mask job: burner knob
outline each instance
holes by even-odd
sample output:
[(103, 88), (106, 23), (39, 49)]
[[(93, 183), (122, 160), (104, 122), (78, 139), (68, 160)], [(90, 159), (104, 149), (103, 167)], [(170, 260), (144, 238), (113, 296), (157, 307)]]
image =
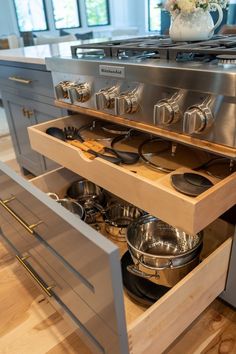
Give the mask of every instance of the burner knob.
[(55, 87), (56, 95), (57, 99), (69, 99), (69, 88), (73, 86), (74, 84), (73, 82), (67, 81), (62, 81)]
[(180, 112), (178, 104), (175, 101), (171, 102), (171, 100), (161, 100), (161, 101), (157, 103), (154, 107), (154, 123), (157, 125), (164, 126), (176, 123), (180, 120)]
[(188, 109), (185, 113), (184, 115), (183, 128), (183, 132), (190, 135), (194, 134), (198, 134), (205, 133), (212, 124), (214, 120), (213, 114), (212, 113), (209, 107), (202, 105), (198, 105), (200, 106), (193, 106)]
[(128, 114), (132, 114), (137, 112), (139, 108), (138, 96), (137, 93), (133, 92), (129, 93), (124, 93), (122, 94), (118, 97), (116, 97), (115, 102), (115, 113), (118, 115)]
[(70, 93), (72, 98), (72, 102), (75, 101), (83, 103), (89, 100), (91, 96), (91, 89), (89, 84), (87, 83), (77, 83), (74, 87), (69, 90)]
[(102, 89), (97, 93), (95, 94), (96, 104), (96, 108), (99, 109), (113, 109), (115, 105), (115, 97), (116, 97), (118, 93), (118, 89), (116, 87), (112, 87), (108, 89)]

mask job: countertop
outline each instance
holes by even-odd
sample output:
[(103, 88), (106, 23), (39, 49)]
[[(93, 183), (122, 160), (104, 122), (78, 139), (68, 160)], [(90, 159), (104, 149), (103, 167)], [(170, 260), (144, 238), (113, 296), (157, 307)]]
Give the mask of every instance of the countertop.
[(45, 65), (45, 57), (60, 56), (58, 55), (65, 56), (70, 56), (70, 48), (72, 45), (81, 44), (81, 41), (75, 41), (65, 42), (54, 44), (48, 44), (24, 47), (13, 49), (0, 50), (0, 60), (25, 63), (36, 64), (40, 64)]
[[(38, 45), (13, 49), (0, 50), (0, 61), (5, 61), (34, 64), (38, 64), (45, 65), (45, 57), (61, 56), (66, 57), (71, 57), (71, 46), (80, 44), (104, 42), (112, 39), (104, 36), (104, 38), (96, 38), (89, 40), (81, 40), (65, 42), (62, 42), (54, 44), (50, 44)], [(131, 38), (130, 36), (120, 36), (116, 37), (111, 38), (117, 40), (122, 40), (126, 39)], [(131, 36), (134, 38), (139, 36)]]

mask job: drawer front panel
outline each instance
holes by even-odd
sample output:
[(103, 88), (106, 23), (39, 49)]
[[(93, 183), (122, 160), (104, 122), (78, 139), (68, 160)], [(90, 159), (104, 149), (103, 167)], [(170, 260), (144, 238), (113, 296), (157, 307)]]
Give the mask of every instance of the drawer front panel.
[[(45, 133), (47, 129), (52, 126), (63, 128), (69, 126), (73, 126), (79, 128), (89, 122), (89, 116), (73, 115), (33, 127), (28, 128), (31, 146), (36, 151), (50, 158), (60, 164), (88, 179), (120, 197), (156, 216), (166, 222), (191, 234), (197, 233), (221, 215), (236, 203), (236, 194), (231, 192), (236, 189), (236, 171), (228, 177), (222, 180), (218, 180), (207, 176), (215, 185), (197, 197), (189, 197), (175, 190), (171, 183), (171, 173), (165, 174), (152, 170), (142, 162), (129, 166), (118, 166), (98, 157), (93, 160), (87, 159), (81, 150), (65, 142), (55, 138)], [(185, 167), (177, 169), (174, 173), (195, 172)], [(208, 212), (210, 207), (211, 213)]]
[(2, 87), (7, 87), (5, 86), (11, 87), (19, 91), (19, 94), (23, 90), (28, 90), (29, 92), (33, 91), (38, 94), (45, 96), (53, 97), (54, 95), (53, 85), (51, 75), (51, 73), (47, 71), (40, 71), (36, 70), (13, 67), (4, 66), (4, 69), (0, 70), (0, 79)]
[[(30, 272), (31, 277), (38, 280), (38, 283), (47, 295), (54, 299), (66, 309), (68, 309), (68, 314), (72, 313), (77, 320), (95, 345), (96, 342), (99, 352), (103, 353), (107, 352), (111, 354), (116, 344), (116, 335), (96, 314), (73, 290), (67, 283), (63, 277), (64, 274), (60, 274), (60, 268), (55, 267), (55, 263), (53, 260), (53, 256), (44, 247), (40, 246), (29, 251), (25, 257), (16, 257), (20, 263), (28, 273)], [(108, 347), (107, 338), (109, 338), (109, 345)]]
[[(31, 235), (37, 242), (32, 246), (31, 251), (40, 243), (62, 262), (64, 267), (76, 277), (77, 283), (77, 296), (81, 298), (94, 313), (93, 321), (99, 326), (100, 319), (109, 327), (116, 337), (116, 342), (113, 348), (117, 348), (116, 353), (126, 353), (128, 348), (124, 311), (121, 274), (119, 259), (119, 251), (115, 246), (83, 222), (48, 197), (12, 171), (6, 166), (0, 163), (0, 167), (2, 171), (0, 178), (1, 188), (0, 197), (25, 224), (20, 223), (21, 228), (26, 229), (26, 225), (31, 231)], [(109, 340), (103, 347), (110, 348)], [(15, 198), (6, 203), (6, 199), (10, 199)], [(83, 323), (83, 319), (78, 318), (81, 323)], [(86, 299), (85, 295), (90, 294)]]

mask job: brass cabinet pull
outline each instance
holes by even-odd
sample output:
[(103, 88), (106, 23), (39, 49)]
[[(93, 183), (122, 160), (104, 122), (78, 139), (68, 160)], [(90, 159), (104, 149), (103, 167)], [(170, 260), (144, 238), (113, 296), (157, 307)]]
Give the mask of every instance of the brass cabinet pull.
[(34, 115), (34, 111), (30, 110), (27, 109), (23, 107), (22, 110), (22, 112), (25, 118), (26, 116), (28, 119), (32, 117)]
[(12, 81), (13, 81), (27, 85), (28, 85), (33, 82), (31, 81), (33, 80), (28, 79), (24, 79), (19, 77), (11, 76), (7, 78)]
[(31, 225), (27, 225), (11, 208), (7, 205), (7, 203), (15, 199), (15, 197), (13, 197), (9, 199), (4, 201), (0, 199), (0, 205), (9, 213), (13, 216), (13, 218), (17, 220), (29, 233), (33, 235), (34, 234), (34, 230), (32, 230), (43, 222), (41, 221), (40, 221), (37, 223)]
[(24, 268), (29, 274), (37, 283), (46, 294), (50, 297), (52, 297), (53, 294), (50, 292), (53, 287), (54, 286), (45, 286), (42, 282), (37, 276), (38, 275), (34, 274), (32, 270), (26, 265), (24, 261), (29, 257), (25, 256), (27, 257), (20, 257), (17, 255), (15, 256), (18, 261)]

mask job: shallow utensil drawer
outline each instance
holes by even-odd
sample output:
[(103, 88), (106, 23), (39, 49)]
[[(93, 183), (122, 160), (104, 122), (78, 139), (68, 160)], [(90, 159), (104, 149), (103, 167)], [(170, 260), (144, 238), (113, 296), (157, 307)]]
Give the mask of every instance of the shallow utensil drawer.
[[(30, 219), (35, 220), (35, 224), (40, 222), (31, 229), (31, 236), (37, 241), (30, 250), (20, 256), (22, 261), (33, 262), (34, 256), (39, 244), (46, 249), (55, 257), (62, 262), (63, 266), (76, 275), (78, 280), (78, 285), (82, 284), (89, 291), (93, 294), (93, 301), (88, 297), (86, 303), (93, 313), (91, 328), (99, 328), (101, 321), (112, 331), (113, 336), (104, 336), (104, 342), (99, 342), (105, 353), (128, 353), (128, 346), (124, 312), (124, 306), (122, 300), (122, 283), (118, 248), (99, 234), (94, 230), (47, 196), (42, 192), (14, 172), (7, 166), (0, 162), (1, 178), (2, 182), (1, 187), (7, 186), (3, 196), (4, 200), (7, 198), (5, 194), (9, 194), (8, 199), (15, 198), (11, 203), (21, 201), (22, 205), (23, 217), (18, 209), (17, 213), (19, 217), (24, 220), (25, 225), (30, 225)], [(73, 308), (73, 313), (71, 310), (71, 317), (77, 314), (76, 320), (80, 322), (80, 327), (86, 327), (85, 319)], [(75, 295), (85, 303), (84, 299), (77, 294)], [(24, 257), (29, 253), (31, 257), (24, 259)], [(94, 310), (94, 300), (96, 300), (96, 310)], [(42, 277), (45, 283), (47, 283), (47, 278)], [(41, 256), (38, 266), (43, 261)], [(15, 213), (14, 204), (11, 208)], [(91, 289), (86, 285), (92, 284)], [(36, 264), (32, 265), (33, 270)], [(95, 333), (92, 333), (95, 338)], [(19, 225), (24, 228), (22, 224)]]
[(2, 87), (11, 87), (19, 91), (24, 90), (29, 90), (30, 94), (32, 92), (45, 96), (49, 97), (53, 97), (54, 93), (53, 85), (52, 81), (51, 72), (39, 70), (28, 69), (11, 66), (0, 66), (0, 79)]
[[(236, 172), (223, 180), (211, 179), (215, 185), (197, 197), (190, 197), (178, 192), (172, 187), (170, 178), (171, 174), (165, 174), (152, 170), (142, 162), (129, 166), (118, 166), (99, 158), (92, 160), (87, 159), (79, 149), (63, 141), (57, 139), (45, 133), (48, 128), (52, 126), (62, 128), (69, 126), (74, 126), (78, 128), (87, 123), (95, 118), (82, 115), (72, 115), (34, 126), (28, 128), (29, 135), (32, 148), (41, 154), (55, 161), (61, 165), (77, 173), (122, 198), (170, 224), (192, 234), (199, 232), (236, 203), (236, 194), (231, 192), (236, 189)], [(180, 168), (174, 172), (192, 171)]]

